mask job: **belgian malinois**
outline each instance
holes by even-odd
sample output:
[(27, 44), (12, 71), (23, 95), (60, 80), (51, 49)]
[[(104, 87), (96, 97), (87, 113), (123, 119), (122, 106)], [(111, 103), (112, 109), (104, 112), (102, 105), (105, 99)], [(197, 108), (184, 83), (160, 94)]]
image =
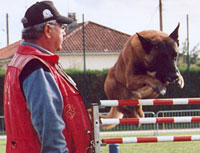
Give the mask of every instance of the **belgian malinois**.
[[(114, 66), (110, 69), (106, 78), (104, 86), (104, 90), (108, 99), (120, 100), (131, 99), (140, 99), (155, 98), (159, 96), (160, 94), (164, 95), (166, 92), (166, 86), (170, 83), (176, 84), (182, 89), (184, 85), (184, 81), (177, 67), (178, 46), (179, 46), (178, 34), (179, 24), (170, 35), (160, 31), (150, 30), (143, 31), (135, 34), (125, 43), (124, 47), (119, 56), (117, 61)], [(110, 111), (107, 116), (101, 116), (108, 118), (122, 118), (123, 116), (128, 117), (144, 117), (142, 106), (128, 107), (125, 106), (121, 107), (111, 107)], [(113, 127), (113, 125), (108, 125), (103, 128), (109, 128)]]

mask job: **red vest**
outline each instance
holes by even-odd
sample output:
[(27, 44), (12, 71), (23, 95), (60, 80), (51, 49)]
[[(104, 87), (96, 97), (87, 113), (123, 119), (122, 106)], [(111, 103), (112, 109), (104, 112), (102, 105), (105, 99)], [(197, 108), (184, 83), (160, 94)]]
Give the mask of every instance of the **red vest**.
[(66, 127), (63, 131), (67, 143), (67, 147), (70, 153), (85, 153), (90, 144), (91, 136), (88, 131), (92, 132), (91, 126), (87, 112), (83, 101), (79, 93), (70, 81), (65, 77), (57, 70), (55, 66), (57, 62), (59, 57), (56, 55), (50, 55), (44, 54), (39, 51), (33, 47), (20, 45), (16, 54), (13, 58), (11, 62), (8, 67), (5, 78), (4, 93), (4, 102), (5, 122), (6, 126), (7, 140), (6, 153), (40, 153), (41, 145), (37, 134), (31, 122), (30, 113), (27, 107), (26, 102), (20, 88), (19, 76), (24, 67), (29, 61), (33, 59), (37, 59), (44, 63), (49, 69), (56, 81), (62, 94), (64, 103), (63, 117)]

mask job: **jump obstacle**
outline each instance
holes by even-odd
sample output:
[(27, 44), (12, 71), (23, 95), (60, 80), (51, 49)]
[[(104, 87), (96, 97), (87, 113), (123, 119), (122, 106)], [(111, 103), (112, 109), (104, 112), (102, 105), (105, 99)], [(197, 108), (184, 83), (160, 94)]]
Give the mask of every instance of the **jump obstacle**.
[[(100, 148), (102, 144), (112, 144), (133, 143), (140, 143), (161, 142), (166, 142), (187, 141), (200, 141), (200, 135), (184, 136), (156, 136), (142, 137), (138, 137), (106, 138), (100, 140), (100, 124), (145, 124), (166, 123), (185, 123), (200, 122), (200, 116), (196, 116), (176, 117), (167, 117), (145, 118), (135, 118), (113, 119), (103, 118), (99, 119), (99, 106), (136, 106), (140, 105), (142, 106), (163, 105), (185, 105), (200, 104), (200, 98), (176, 98), (172, 99), (150, 99), (128, 100), (100, 100), (100, 105), (96, 104), (92, 105), (93, 118), (94, 138), (94, 143), (95, 153), (100, 153)], [(113, 153), (117, 153), (120, 151), (119, 150), (115, 148), (118, 146), (114, 146)]]
[(187, 105), (196, 104), (200, 104), (200, 98), (175, 98), (173, 99), (145, 99), (129, 100), (100, 100), (100, 106), (136, 106), (140, 105), (144, 106), (161, 105)]

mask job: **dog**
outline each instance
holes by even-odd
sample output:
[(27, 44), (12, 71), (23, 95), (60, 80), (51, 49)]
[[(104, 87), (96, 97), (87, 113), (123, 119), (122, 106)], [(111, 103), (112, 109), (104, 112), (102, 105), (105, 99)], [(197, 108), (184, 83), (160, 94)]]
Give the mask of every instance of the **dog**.
[[(164, 95), (166, 92), (166, 86), (170, 83), (178, 85), (182, 89), (184, 85), (184, 80), (177, 67), (178, 45), (179, 47), (178, 32), (180, 24), (174, 30), (170, 35), (160, 31), (148, 30), (137, 33), (130, 37), (125, 44), (123, 49), (120, 54), (114, 66), (109, 69), (104, 85), (104, 90), (106, 95), (108, 99), (116, 100), (137, 99), (149, 99), (156, 98), (160, 95)], [(144, 117), (142, 106), (113, 106), (107, 115), (100, 115), (100, 117), (107, 118), (114, 118), (133, 117), (140, 118)], [(114, 125), (106, 125), (102, 128), (110, 128), (114, 127)]]

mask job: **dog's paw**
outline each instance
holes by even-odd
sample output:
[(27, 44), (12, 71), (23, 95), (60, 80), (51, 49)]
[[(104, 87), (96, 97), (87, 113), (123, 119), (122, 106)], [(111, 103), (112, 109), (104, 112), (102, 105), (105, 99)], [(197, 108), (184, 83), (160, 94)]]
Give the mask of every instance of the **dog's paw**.
[(179, 88), (183, 88), (184, 86), (184, 80), (182, 76), (183, 75), (179, 75), (179, 77), (176, 83), (177, 83), (177, 84)]
[(151, 86), (155, 92), (159, 95), (162, 94), (160, 95), (164, 95), (166, 92), (166, 84), (165, 86), (162, 82), (155, 78), (148, 78), (148, 80), (146, 80), (147, 85)]
[(165, 86), (163, 86), (160, 91), (161, 96), (162, 95), (165, 95), (167, 90)]
[(161, 93), (161, 95), (165, 95), (167, 90), (165, 86), (161, 84), (155, 88), (154, 89), (155, 92), (160, 95)]

